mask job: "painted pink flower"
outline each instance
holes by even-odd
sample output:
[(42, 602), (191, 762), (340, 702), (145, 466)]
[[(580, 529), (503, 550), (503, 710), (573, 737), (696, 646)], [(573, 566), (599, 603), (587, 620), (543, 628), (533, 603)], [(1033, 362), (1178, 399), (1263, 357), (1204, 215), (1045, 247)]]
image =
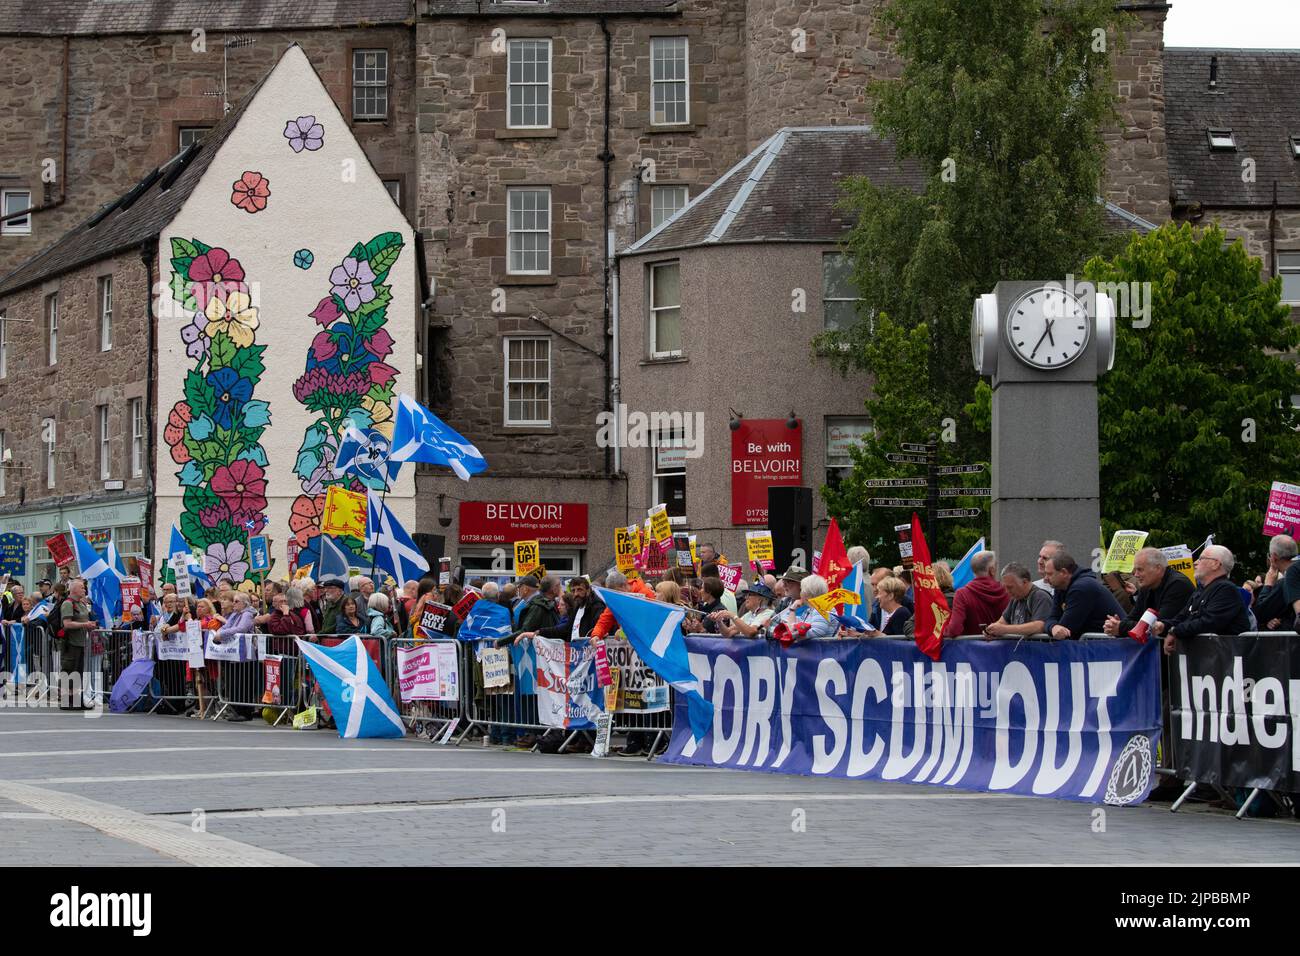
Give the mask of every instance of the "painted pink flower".
[(171, 456), (177, 464), (184, 464), (190, 461), (192, 456), (189, 451), (183, 443), (183, 439), (188, 425), (192, 419), (192, 412), (187, 402), (177, 402), (169, 413), (167, 425), (164, 429), (164, 437), (166, 444), (170, 447)]
[(246, 511), (237, 511), (231, 514), (230, 519), (236, 528), (244, 530), (253, 535), (259, 534), (264, 528), (267, 520), (265, 514)]
[(238, 260), (232, 259), (227, 251), (221, 248), (213, 248), (192, 260), (188, 272), (191, 294), (195, 297), (199, 310), (204, 310), (211, 299), (225, 300), (232, 292), (247, 290), (242, 281), (246, 278), (244, 269)]
[(231, 200), (232, 204), (250, 213), (256, 213), (266, 208), (268, 199), (270, 195), (269, 182), (259, 171), (245, 171), (239, 180), (232, 184), (232, 193)]
[(308, 397), (319, 391), (325, 390), (334, 395), (364, 395), (372, 385), (370, 376), (366, 371), (354, 372), (342, 377), (332, 374), (322, 367), (317, 367), (308, 371), (296, 380), (293, 387), (294, 396), (300, 403), (306, 403)]
[(239, 511), (261, 512), (268, 502), (265, 497), (267, 485), (262, 468), (254, 462), (247, 460), (236, 460), (228, 465), (217, 468), (210, 482), (210, 489), (222, 499), (232, 513)]
[(328, 296), (320, 300), (316, 309), (309, 313), (310, 317), (314, 318), (318, 324), (327, 327), (339, 318), (342, 313), (332, 296)]
[(317, 361), (323, 361), (331, 358), (338, 353), (338, 345), (331, 337), (329, 331), (321, 331), (315, 337), (312, 344), (312, 352)]
[(370, 379), (375, 385), (384, 386), (395, 378), (397, 374), (396, 369), (382, 362), (372, 362), (367, 367)]
[(394, 340), (386, 330), (381, 328), (372, 335), (364, 344), (365, 349), (381, 360), (393, 351)]

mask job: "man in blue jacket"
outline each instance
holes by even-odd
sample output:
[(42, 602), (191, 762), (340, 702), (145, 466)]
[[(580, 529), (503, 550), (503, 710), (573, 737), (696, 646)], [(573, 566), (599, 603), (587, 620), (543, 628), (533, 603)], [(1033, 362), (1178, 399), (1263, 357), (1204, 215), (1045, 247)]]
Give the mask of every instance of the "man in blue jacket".
[(1198, 586), (1186, 608), (1170, 622), (1158, 621), (1153, 627), (1154, 634), (1165, 634), (1164, 649), (1166, 654), (1172, 654), (1177, 639), (1185, 639), (1201, 634), (1236, 635), (1251, 629), (1240, 589), (1230, 582), (1230, 575), (1236, 560), (1228, 548), (1212, 544), (1203, 550), (1194, 567)]
[(1084, 633), (1102, 633), (1108, 616), (1114, 615), (1122, 618), (1124, 611), (1106, 586), (1100, 582), (1092, 569), (1080, 569), (1072, 556), (1062, 549), (1057, 549), (1045, 563), (1044, 577), (1054, 589), (1053, 612), (1044, 625), (1046, 632), (1057, 639), (1080, 638)]

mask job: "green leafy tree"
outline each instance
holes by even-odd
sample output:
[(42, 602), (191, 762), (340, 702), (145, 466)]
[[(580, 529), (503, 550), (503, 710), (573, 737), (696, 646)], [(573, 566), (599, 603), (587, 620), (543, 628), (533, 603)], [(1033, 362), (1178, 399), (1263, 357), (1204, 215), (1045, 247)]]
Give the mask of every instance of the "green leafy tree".
[[(845, 206), (857, 219), (845, 240), (862, 306), (853, 327), (821, 336), (815, 346), (845, 371), (875, 376), (875, 398), (867, 404), (878, 434), (855, 457), (853, 477), (822, 492), (829, 506), (865, 545), (895, 540), (891, 526), (909, 517), (906, 512), (867, 508), (866, 478), (919, 474), (919, 470), (891, 468), (882, 457), (901, 441), (922, 442), (932, 433), (956, 440), (941, 443), (942, 462), (988, 462), (989, 456), (987, 393), (981, 398), (969, 356), (969, 316), (973, 299), (1003, 280), (1064, 276), (1107, 247), (1098, 195), (1106, 156), (1101, 130), (1116, 117), (1108, 54), (1125, 21), (1111, 0), (894, 0), (883, 14), (904, 64), (900, 78), (871, 86), (876, 130), (893, 139), (900, 157), (918, 161), (928, 174), (923, 192), (878, 187), (863, 177), (847, 181)], [(941, 521), (935, 554), (960, 554), (987, 525), (987, 520), (962, 527)], [(946, 506), (984, 504), (988, 499), (943, 499)]]
[(1293, 352), (1300, 341), (1300, 327), (1290, 321), (1290, 308), (1280, 303), (1281, 280), (1261, 281), (1260, 262), (1247, 254), (1239, 241), (1228, 244), (1219, 226), (1198, 229), (1185, 224), (1169, 224), (1145, 236), (1134, 236), (1125, 250), (1111, 259), (1093, 258), (1084, 273), (1092, 281), (1149, 284), (1149, 326), (1120, 318), (1114, 369), (1099, 380), (1102, 509), (1107, 537), (1118, 527), (1149, 530), (1152, 544), (1197, 546), (1210, 533), (1235, 553), (1240, 564), (1259, 571), (1266, 557), (1268, 539), (1260, 533), (1271, 482), (1300, 479), (1300, 419), (1291, 397), (1300, 393), (1300, 377)]

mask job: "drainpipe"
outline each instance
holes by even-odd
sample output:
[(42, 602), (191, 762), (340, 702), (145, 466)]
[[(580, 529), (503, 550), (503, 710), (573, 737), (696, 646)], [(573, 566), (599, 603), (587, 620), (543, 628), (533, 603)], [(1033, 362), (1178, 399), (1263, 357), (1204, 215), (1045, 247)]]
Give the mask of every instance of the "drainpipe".
[[(610, 402), (616, 414), (621, 397), (620, 350), (620, 311), (619, 274), (616, 261), (610, 276), (611, 284), (611, 356), (610, 361), (611, 373)], [(620, 436), (613, 446), (613, 472), (617, 475), (622, 473), (622, 456), (621, 431)]]
[(59, 198), (52, 202), (48, 202), (6, 215), (0, 209), (0, 223), (56, 208), (64, 204), (66, 200), (66, 184), (68, 153), (69, 81), (70, 38), (66, 34), (63, 38), (62, 94), (61, 122), (62, 128), (60, 165), (58, 170)]
[[(611, 304), (611, 253), (613, 244), (610, 210), (611, 163), (615, 159), (610, 147), (611, 59), (612, 37), (605, 18), (601, 17), (599, 21), (604, 40), (604, 87), (603, 150), (600, 156), (603, 166), (603, 252), (604, 340), (604, 350), (605, 401), (609, 411), (614, 412), (612, 354), (614, 350), (611, 341), (614, 322)], [(617, 458), (617, 450), (605, 447), (605, 475), (617, 474), (621, 458)]]
[[(146, 420), (145, 437), (145, 454), (148, 465), (146, 475), (145, 539), (147, 553), (155, 555), (154, 544), (156, 469), (154, 450), (155, 434), (155, 392), (154, 369), (157, 336), (156, 323), (157, 319), (154, 308), (154, 265), (157, 254), (157, 238), (144, 242), (140, 248), (141, 258), (145, 266), (147, 279), (146, 290), (147, 349), (146, 354), (146, 395), (144, 400)], [(155, 559), (154, 568), (159, 569), (162, 565)]]
[(1269, 238), (1270, 252), (1269, 278), (1277, 277), (1276, 249), (1277, 217), (1277, 180), (1275, 179), (1272, 185), (1272, 202), (1270, 210)]

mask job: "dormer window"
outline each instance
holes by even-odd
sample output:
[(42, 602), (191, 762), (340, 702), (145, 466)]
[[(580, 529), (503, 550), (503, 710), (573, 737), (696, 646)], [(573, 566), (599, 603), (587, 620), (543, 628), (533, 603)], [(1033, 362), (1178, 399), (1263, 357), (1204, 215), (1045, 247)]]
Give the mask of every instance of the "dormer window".
[(1211, 150), (1235, 150), (1236, 148), (1234, 137), (1231, 129), (1211, 129), (1207, 131)]
[(1300, 158), (1300, 135), (1292, 135), (1289, 140), (1290, 150), (1292, 152), (1293, 158)]

